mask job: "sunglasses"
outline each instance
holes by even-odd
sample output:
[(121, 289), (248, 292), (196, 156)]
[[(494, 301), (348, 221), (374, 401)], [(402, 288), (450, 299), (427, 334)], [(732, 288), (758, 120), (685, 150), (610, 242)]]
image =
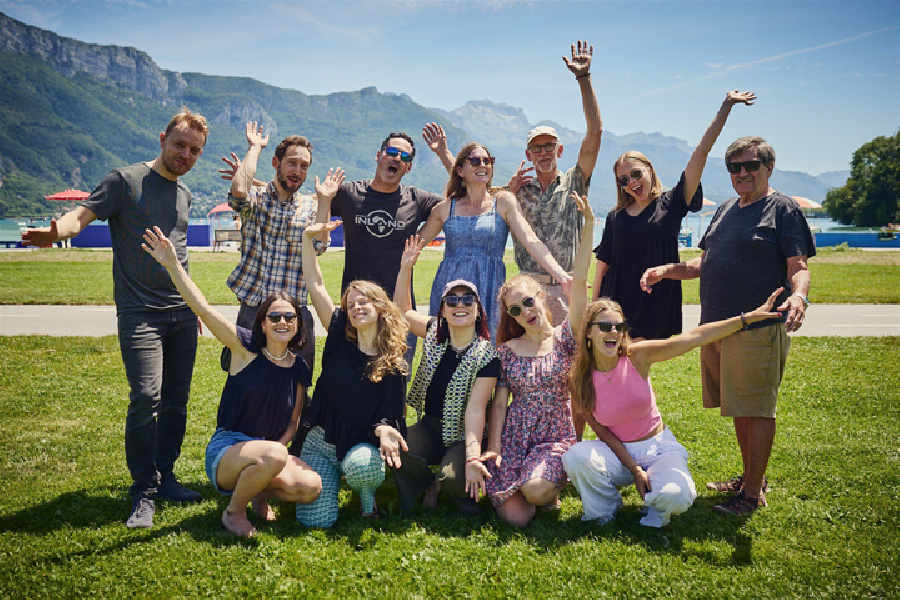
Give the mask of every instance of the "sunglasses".
[(534, 154), (539, 154), (542, 150), (549, 153), (555, 150), (557, 146), (557, 142), (549, 142), (544, 144), (537, 144), (529, 146), (528, 149)]
[(629, 181), (639, 179), (643, 176), (643, 171), (639, 169), (636, 169), (631, 171), (629, 175), (624, 175), (617, 178), (619, 185), (623, 187), (627, 185)]
[(286, 323), (292, 323), (296, 317), (296, 313), (288, 313), (272, 312), (266, 315), (268, 319), (272, 324), (279, 323), (283, 318)]
[(474, 305), (476, 301), (476, 296), (472, 294), (457, 295), (449, 294), (443, 298), (445, 305), (451, 308), (455, 307), (461, 304), (466, 307), (470, 307)]
[(726, 163), (726, 167), (729, 173), (734, 174), (739, 174), (744, 167), (748, 173), (752, 173), (758, 171), (763, 162), (759, 160), (750, 160), (750, 161)]
[(470, 164), (474, 167), (482, 166), (492, 166), (495, 162), (495, 157), (474, 157), (470, 156), (467, 159)]
[(526, 297), (522, 299), (521, 305), (514, 304), (509, 306), (507, 312), (509, 316), (515, 318), (521, 315), (523, 311), (523, 308), (531, 308), (535, 306), (535, 297)]
[(600, 331), (604, 333), (608, 333), (614, 329), (618, 332), (623, 333), (627, 331), (629, 327), (627, 323), (623, 322), (615, 323), (604, 321), (591, 322), (591, 326), (596, 326)]
[(399, 156), (401, 161), (404, 162), (410, 163), (413, 161), (413, 157), (411, 153), (399, 150), (400, 149), (390, 146), (389, 146), (384, 149), (384, 153), (391, 158), (395, 158)]

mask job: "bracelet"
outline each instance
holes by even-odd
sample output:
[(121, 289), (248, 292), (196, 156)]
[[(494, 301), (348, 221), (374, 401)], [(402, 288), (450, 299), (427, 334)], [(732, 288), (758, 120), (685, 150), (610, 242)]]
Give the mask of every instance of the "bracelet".
[(745, 313), (741, 311), (741, 316), (740, 314), (742, 326), (741, 331), (746, 331), (748, 328), (748, 324), (746, 320)]
[(578, 76), (576, 76), (576, 80), (581, 79), (585, 77), (589, 77), (590, 75), (590, 73), (585, 73), (585, 74)]
[(481, 458), (480, 456), (470, 456), (472, 457), (467, 457), (465, 463), (467, 465), (474, 462), (480, 462)]

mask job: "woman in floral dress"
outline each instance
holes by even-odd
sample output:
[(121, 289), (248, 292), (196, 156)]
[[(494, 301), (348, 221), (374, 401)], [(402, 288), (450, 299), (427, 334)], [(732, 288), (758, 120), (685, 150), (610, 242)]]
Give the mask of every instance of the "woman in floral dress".
[[(544, 301), (544, 292), (539, 283), (527, 276), (518, 276), (506, 282), (499, 292), (501, 314), (497, 337), (498, 353), (503, 367), (491, 412), (487, 453), (482, 456), (491, 474), (487, 487), (488, 494), (502, 519), (522, 528), (534, 517), (537, 506), (558, 506), (558, 492), (568, 483), (561, 457), (575, 442), (567, 378), (577, 346), (573, 332), (580, 330), (583, 313), (587, 303), (587, 277), (590, 261), (593, 214), (586, 197), (572, 194), (586, 221), (576, 259), (571, 289), (569, 318), (553, 329)], [(507, 405), (510, 392), (513, 396), (512, 404)]]

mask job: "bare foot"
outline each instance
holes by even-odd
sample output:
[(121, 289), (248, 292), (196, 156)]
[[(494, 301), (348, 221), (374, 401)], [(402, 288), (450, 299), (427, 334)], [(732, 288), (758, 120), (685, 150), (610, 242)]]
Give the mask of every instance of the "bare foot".
[(426, 508), (436, 508), (438, 497), (440, 490), (440, 481), (435, 480), (427, 489), (421, 505)]
[(252, 512), (266, 521), (271, 522), (277, 521), (277, 517), (275, 511), (270, 506), (267, 501), (267, 497), (262, 494), (259, 494), (251, 500)]
[(226, 529), (241, 537), (250, 538), (256, 533), (256, 529), (252, 525), (247, 518), (245, 512), (241, 513), (231, 513), (226, 509), (222, 515), (222, 522)]

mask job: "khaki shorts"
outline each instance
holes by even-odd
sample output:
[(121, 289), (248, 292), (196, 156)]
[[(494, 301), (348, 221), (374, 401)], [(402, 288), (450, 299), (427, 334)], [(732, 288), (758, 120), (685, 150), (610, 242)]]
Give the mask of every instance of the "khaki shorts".
[(723, 417), (760, 417), (775, 418), (778, 392), (790, 348), (790, 340), (783, 322), (775, 325), (739, 332), (701, 348), (702, 399), (704, 408), (719, 408)]

